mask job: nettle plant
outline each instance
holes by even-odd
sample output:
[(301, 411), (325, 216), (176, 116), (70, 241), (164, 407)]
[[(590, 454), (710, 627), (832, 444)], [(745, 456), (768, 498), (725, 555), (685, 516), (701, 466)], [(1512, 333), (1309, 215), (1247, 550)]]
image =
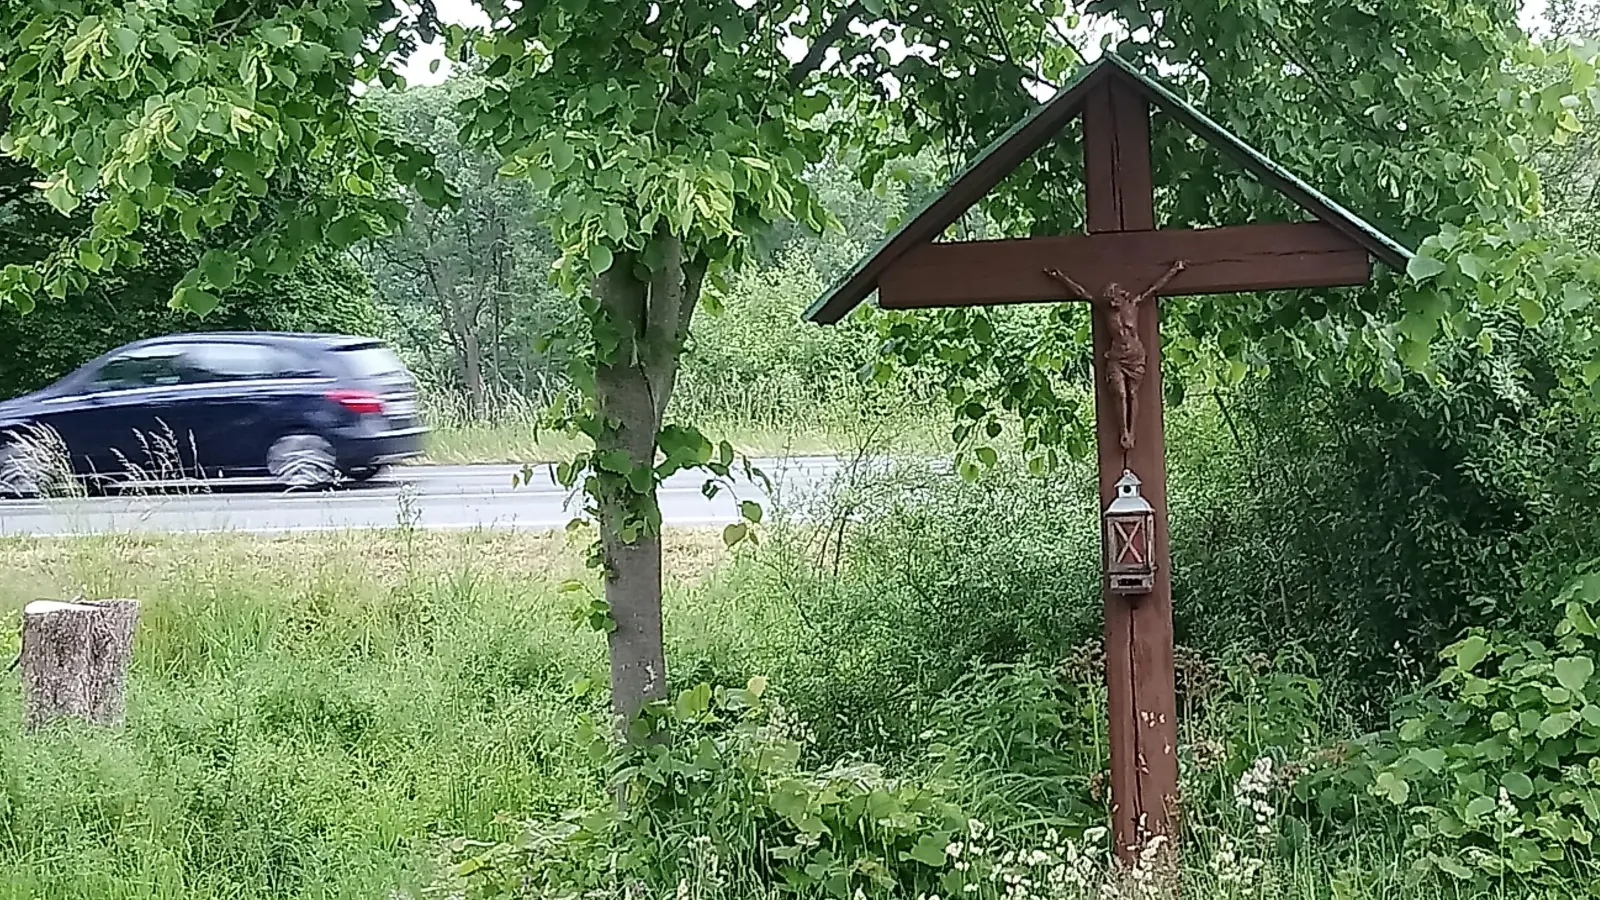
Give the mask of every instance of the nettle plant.
[(1600, 678), (1595, 677), (1600, 634), (1593, 612), (1600, 599), (1600, 571), (1592, 570), (1578, 579), (1554, 601), (1561, 617), (1549, 641), (1473, 631), (1443, 652), (1444, 668), (1433, 685), (1417, 698), (1397, 728), (1371, 743), (1361, 767), (1370, 778), (1370, 792), (1405, 810), (1413, 824), (1407, 840), (1420, 866), (1478, 885), (1515, 879), (1548, 888), (1600, 890), (1600, 861), (1593, 847), (1600, 827)]
[[(852, 761), (816, 766), (810, 729), (771, 695), (764, 679), (755, 678), (742, 688), (713, 688), (705, 683), (679, 693), (673, 702), (650, 702), (631, 723), (627, 742), (613, 741), (609, 728), (591, 719), (585, 729), (593, 757), (603, 765), (617, 802), (599, 797), (591, 807), (522, 825), (513, 839), (501, 842), (455, 841), (453, 867), (440, 888), (476, 900), (516, 896), (637, 896), (690, 898), (786, 895), (853, 900), (866, 896), (1027, 900), (1031, 897), (1078, 898), (1122, 882), (1111, 863), (1106, 828), (1071, 829), (1020, 816), (999, 827), (973, 818), (960, 801), (958, 756), (933, 771), (914, 778), (893, 777), (877, 765)], [(1153, 872), (1152, 858), (1138, 871)]]
[(619, 802), (600, 801), (595, 808), (527, 825), (518, 840), (495, 844), (457, 843), (463, 855), (455, 867), (471, 898), (494, 897), (605, 891), (633, 884), (652, 888), (651, 896), (721, 895), (755, 883), (846, 899), (857, 889), (935, 891), (951, 860), (945, 849), (970, 831), (969, 823), (938, 780), (923, 784), (889, 779), (876, 767), (862, 763), (811, 770), (802, 765), (809, 732), (768, 694), (763, 679), (753, 679), (745, 688), (714, 689), (704, 684), (680, 693), (674, 701), (649, 703), (630, 724), (629, 741), (614, 742), (607, 727), (591, 722), (586, 732), (594, 757), (603, 763)]

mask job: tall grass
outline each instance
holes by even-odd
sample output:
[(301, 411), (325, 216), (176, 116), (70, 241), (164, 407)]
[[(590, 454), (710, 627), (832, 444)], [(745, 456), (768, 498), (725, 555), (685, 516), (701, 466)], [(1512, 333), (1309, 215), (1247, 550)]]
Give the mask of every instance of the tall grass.
[[(14, 635), (16, 610), (34, 596), (135, 596), (143, 601), (126, 726), (117, 732), (66, 728), (24, 737), (16, 682), (0, 685), (0, 900), (46, 898), (389, 898), (422, 896), (436, 881), (450, 838), (514, 839), (519, 823), (609, 801), (580, 731), (582, 718), (604, 718), (604, 700), (572, 685), (606, 678), (603, 638), (572, 625), (570, 579), (594, 590), (581, 537), (508, 533), (432, 533), (401, 529), (267, 539), (233, 536), (0, 540), (0, 635)], [(776, 510), (759, 546), (727, 552), (714, 532), (668, 535), (667, 641), (673, 684), (743, 684), (757, 674), (816, 730), (806, 763), (823, 769), (842, 759), (881, 762), (894, 780), (943, 779), (965, 807), (1002, 827), (1010, 849), (1032, 850), (1046, 823), (1103, 821), (1104, 701), (1093, 646), (1099, 612), (1087, 599), (1095, 554), (1090, 486), (1017, 475), (962, 488), (907, 468), (887, 480), (863, 475), (801, 523)], [(1460, 891), (1414, 874), (1401, 848), (1410, 824), (1397, 812), (1327, 823), (1306, 805), (1278, 804), (1301, 818), (1261, 839), (1236, 801), (1241, 769), (1262, 754), (1295, 754), (1339, 736), (1343, 724), (1306, 680), (1311, 664), (1287, 655), (1277, 662), (1184, 661), (1185, 891), (1194, 896), (1285, 900), (1526, 896)], [(739, 872), (694, 888), (693, 899), (773, 897), (774, 886)], [(1229, 853), (1259, 862), (1245, 877), (1222, 863)], [(1203, 761), (1198, 748), (1216, 743), (1222, 754)], [(682, 828), (701, 835), (711, 824), (690, 820)], [(736, 808), (717, 827), (740, 825)]]
[[(754, 457), (847, 454), (865, 443), (911, 450), (937, 450), (947, 440), (942, 415), (929, 404), (902, 398), (893, 402), (850, 381), (824, 395), (803, 384), (789, 382), (753, 384), (718, 381), (710, 384), (684, 383), (676, 393), (669, 419), (694, 424), (713, 440), (729, 440), (739, 452)], [(426, 392), (422, 402), (430, 427), (428, 460), (443, 464), (552, 462), (588, 448), (587, 440), (552, 429), (547, 413), (550, 398), (530, 397), (514, 392), (493, 392), (486, 411), (475, 415), (458, 391), (435, 388)]]
[[(593, 709), (570, 694), (572, 679), (604, 673), (603, 642), (572, 629), (556, 585), (580, 572), (581, 554), (553, 537), (475, 534), (440, 536), (396, 532), (266, 541), (234, 536), (174, 539), (99, 538), (70, 541), (0, 541), (0, 617), (12, 618), (28, 598), (66, 595), (135, 596), (143, 601), (126, 728), (118, 733), (65, 729), (30, 737), (20, 734), (20, 689), (13, 678), (0, 687), (0, 898), (379, 898), (424, 884), (440, 835), (495, 834), (500, 813), (555, 812), (595, 788), (575, 733), (577, 716)], [(688, 536), (670, 543), (675, 636), (727, 634), (697, 585), (709, 570), (711, 539)]]

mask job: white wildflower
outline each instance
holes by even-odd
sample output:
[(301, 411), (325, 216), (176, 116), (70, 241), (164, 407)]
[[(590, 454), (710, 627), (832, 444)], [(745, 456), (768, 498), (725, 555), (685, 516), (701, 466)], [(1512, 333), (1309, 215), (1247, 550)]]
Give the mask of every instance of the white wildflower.
[(1503, 786), (1499, 789), (1497, 802), (1499, 817), (1506, 821), (1517, 816), (1517, 809), (1510, 797), (1508, 790)]

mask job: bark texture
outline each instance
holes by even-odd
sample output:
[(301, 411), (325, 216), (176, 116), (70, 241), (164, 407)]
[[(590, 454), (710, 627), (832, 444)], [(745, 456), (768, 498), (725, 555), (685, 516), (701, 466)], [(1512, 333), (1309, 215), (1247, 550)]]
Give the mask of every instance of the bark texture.
[(126, 674), (132, 655), (132, 644), (139, 616), (139, 602), (127, 599), (100, 601), (33, 601), (23, 611), (21, 668), (24, 698), (24, 726), (32, 731), (63, 718), (76, 718), (100, 726), (119, 725), (124, 719)]
[[(682, 243), (669, 235), (658, 235), (660, 260), (647, 279), (635, 271), (636, 258), (619, 254), (611, 269), (597, 279), (593, 290), (607, 328), (617, 345), (597, 359), (595, 387), (599, 413), (609, 425), (596, 440), (597, 454), (621, 450), (634, 468), (655, 466), (658, 439), (678, 371), (678, 364), (704, 276), (704, 265), (686, 259)], [(613, 710), (620, 724), (629, 721), (644, 704), (668, 695), (661, 620), (662, 568), (659, 510), (653, 485), (641, 496), (623, 488), (598, 497), (599, 525), (606, 572), (605, 595), (616, 627), (609, 637)]]

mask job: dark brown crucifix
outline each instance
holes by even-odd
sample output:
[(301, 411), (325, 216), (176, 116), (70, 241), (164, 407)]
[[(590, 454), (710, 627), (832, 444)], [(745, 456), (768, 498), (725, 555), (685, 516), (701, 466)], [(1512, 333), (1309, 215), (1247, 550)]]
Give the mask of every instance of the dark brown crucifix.
[[(1178, 804), (1177, 740), (1158, 297), (1365, 284), (1373, 256), (1402, 271), (1411, 252), (1249, 147), (1163, 86), (1116, 57), (1108, 56), (1083, 70), (1053, 98), (1001, 138), (806, 313), (808, 320), (835, 323), (876, 289), (880, 306), (897, 310), (1087, 299), (1101, 312), (1092, 316), (1100, 498), (1108, 520), (1103, 532), (1105, 640), (1111, 770), (1111, 818), (1117, 854), (1127, 861), (1159, 838), (1166, 844), (1176, 835)], [(1315, 221), (1190, 229), (1156, 229), (1149, 135), (1152, 104), (1311, 214)], [(1081, 114), (1087, 234), (1012, 240), (942, 242), (940, 236), (1017, 166)], [(1130, 505), (1143, 520), (1112, 518)], [(1113, 547), (1115, 542), (1137, 536), (1143, 546)], [(1135, 295), (1117, 285), (1150, 285)], [(1098, 297), (1082, 286), (1104, 286)]]
[(1178, 260), (1156, 282), (1138, 295), (1132, 295), (1115, 282), (1108, 284), (1099, 299), (1058, 269), (1047, 269), (1046, 274), (1069, 288), (1079, 299), (1088, 301), (1095, 306), (1096, 315), (1106, 319), (1110, 343), (1103, 360), (1105, 375), (1117, 404), (1120, 433), (1120, 445), (1125, 452), (1133, 450), (1135, 443), (1135, 425), (1138, 415), (1138, 391), (1145, 375), (1147, 351), (1138, 331), (1138, 310), (1141, 304), (1150, 300), (1187, 266), (1186, 261)]

